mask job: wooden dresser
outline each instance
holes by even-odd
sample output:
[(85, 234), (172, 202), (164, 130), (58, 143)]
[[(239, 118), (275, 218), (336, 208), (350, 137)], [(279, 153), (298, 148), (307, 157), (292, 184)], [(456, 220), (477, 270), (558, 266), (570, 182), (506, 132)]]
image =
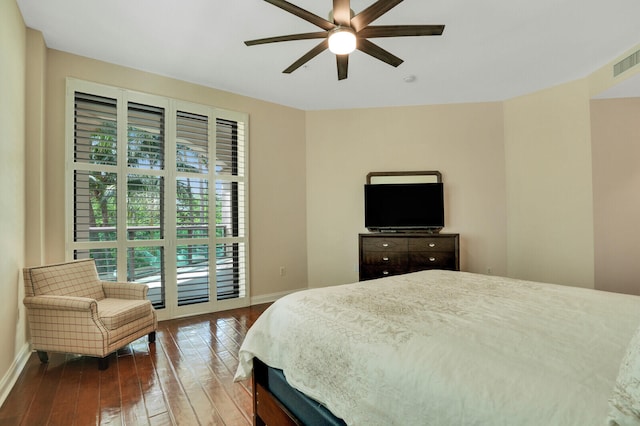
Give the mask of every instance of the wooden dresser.
[(365, 233), (359, 234), (359, 277), (361, 281), (429, 269), (436, 269), (459, 270), (459, 234), (440, 234), (413, 232), (407, 233)]

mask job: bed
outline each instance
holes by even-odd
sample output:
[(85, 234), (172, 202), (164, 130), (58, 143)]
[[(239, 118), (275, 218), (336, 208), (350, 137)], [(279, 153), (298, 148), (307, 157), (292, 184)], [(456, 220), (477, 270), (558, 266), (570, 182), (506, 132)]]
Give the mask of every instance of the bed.
[(635, 353), (640, 344), (636, 331), (640, 323), (640, 297), (462, 272), (431, 270), (338, 286), (306, 290), (283, 297), (270, 306), (251, 327), (240, 349), (236, 381), (253, 377), (255, 424), (442, 425), (575, 425), (632, 424), (640, 418), (640, 355)]

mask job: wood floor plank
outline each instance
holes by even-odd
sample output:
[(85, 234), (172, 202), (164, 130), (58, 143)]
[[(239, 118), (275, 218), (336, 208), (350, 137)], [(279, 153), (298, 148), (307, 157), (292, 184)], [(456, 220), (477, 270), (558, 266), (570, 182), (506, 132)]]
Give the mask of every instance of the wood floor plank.
[(109, 368), (100, 372), (100, 411), (99, 415), (101, 424), (118, 425), (122, 425), (122, 413), (121, 406), (122, 402), (120, 393), (120, 389), (118, 369), (118, 362), (117, 354), (113, 354), (109, 357)]
[(76, 416), (77, 402), (78, 396), (80, 392), (80, 382), (84, 363), (81, 358), (77, 356), (67, 355), (67, 359), (62, 368), (62, 376), (52, 402), (52, 408), (49, 420), (49, 424), (54, 425), (72, 425)]
[(19, 424), (26, 425), (42, 425), (47, 424), (50, 416), (53, 405), (53, 397), (55, 394), (62, 378), (62, 373), (64, 369), (64, 364), (66, 360), (65, 354), (49, 354), (49, 362), (46, 366), (46, 370), (37, 392), (46, 394), (48, 398), (34, 398), (25, 416)]
[(215, 351), (212, 351), (210, 345), (208, 347), (209, 339), (202, 339), (203, 333), (189, 335), (189, 341), (192, 346), (194, 356), (192, 366), (195, 372), (202, 380), (204, 379), (203, 385), (206, 391), (217, 410), (220, 414), (225, 424), (249, 424), (249, 420), (243, 414), (231, 396), (229, 390), (231, 384), (228, 380), (230, 373), (221, 363)]
[(79, 386), (80, 391), (78, 395), (76, 414), (73, 424), (77, 426), (88, 425), (94, 425), (100, 422), (100, 371), (97, 366), (95, 358), (82, 357), (83, 366)]
[(155, 343), (151, 344), (145, 342), (141, 345), (137, 345), (133, 346), (136, 363), (136, 371), (143, 396), (147, 414), (151, 424), (167, 418), (170, 419), (164, 393), (155, 369), (153, 359), (155, 358), (156, 350)]
[(18, 378), (14, 387), (7, 397), (0, 413), (0, 425), (13, 425), (20, 424), (20, 420), (28, 410), (34, 398), (46, 371), (46, 365), (41, 364), (36, 355), (28, 359), (22, 374)]
[(127, 345), (127, 353), (118, 352), (118, 375), (120, 384), (121, 400), (126, 402), (121, 404), (122, 410), (122, 420), (125, 425), (134, 424), (141, 426), (149, 425), (148, 418), (139, 379), (134, 356), (131, 350), (131, 345)]
[(109, 369), (99, 372), (96, 358), (49, 353), (49, 364), (41, 364), (36, 354), (32, 354), (0, 410), (0, 426), (9, 425), (114, 425), (187, 426), (202, 425), (249, 426), (254, 413), (250, 390), (250, 381), (235, 383), (233, 379), (238, 362), (237, 353), (248, 329), (269, 305), (257, 306), (159, 322), (156, 343), (150, 344), (145, 336), (109, 356)]
[(201, 424), (225, 424), (219, 413), (217, 408), (205, 390), (202, 379), (194, 368), (197, 362), (197, 355), (189, 343), (188, 339), (190, 334), (194, 333), (193, 327), (187, 327), (177, 332), (171, 334), (172, 339), (171, 343), (166, 342), (166, 347), (172, 349), (172, 355), (171, 359), (175, 362), (174, 367), (179, 374), (180, 379), (187, 395)]
[(156, 371), (160, 381), (164, 394), (168, 396), (167, 401), (173, 422), (178, 425), (194, 425), (199, 424), (197, 416), (191, 404), (188, 396), (181, 382), (178, 371), (174, 368), (174, 364), (170, 361), (170, 357), (176, 357), (175, 350), (166, 346), (172, 341), (169, 330), (165, 329), (156, 336), (156, 344), (160, 343), (162, 350), (157, 351), (156, 366)]
[(170, 426), (175, 424), (172, 419), (168, 412), (157, 415), (149, 417), (150, 425), (153, 426)]

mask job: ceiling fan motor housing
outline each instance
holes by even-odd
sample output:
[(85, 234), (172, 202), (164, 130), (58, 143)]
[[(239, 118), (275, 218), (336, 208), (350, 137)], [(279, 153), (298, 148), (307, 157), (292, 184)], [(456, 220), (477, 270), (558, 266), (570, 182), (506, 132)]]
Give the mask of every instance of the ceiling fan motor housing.
[(329, 50), (333, 53), (339, 55), (349, 54), (355, 50), (357, 46), (356, 33), (351, 27), (338, 26), (330, 31), (328, 36)]

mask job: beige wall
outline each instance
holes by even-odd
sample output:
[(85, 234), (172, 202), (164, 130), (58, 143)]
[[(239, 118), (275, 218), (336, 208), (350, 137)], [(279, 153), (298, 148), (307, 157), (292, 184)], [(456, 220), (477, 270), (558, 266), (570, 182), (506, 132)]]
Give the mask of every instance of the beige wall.
[(594, 288), (592, 187), (589, 100), (589, 87), (586, 80), (577, 81), (504, 102), (507, 202), (508, 274), (514, 277), (590, 288)]
[(25, 104), (27, 43), (26, 30), (20, 13), (14, 1), (0, 1), (0, 186), (1, 190), (0, 203), (0, 292), (0, 371), (0, 401), (2, 401), (16, 378), (21, 366), (18, 365), (21, 353), (26, 351), (25, 314), (22, 302), (24, 295), (21, 270), (25, 265), (25, 173), (25, 147), (26, 143), (25, 128)]
[(596, 289), (634, 294), (640, 294), (640, 227), (638, 223), (640, 216), (640, 126), (640, 98), (627, 98), (623, 99), (597, 100), (591, 101), (591, 124), (593, 159), (594, 231), (595, 265), (595, 285)]
[(363, 187), (368, 172), (376, 171), (440, 170), (445, 184), (446, 225), (443, 231), (461, 233), (461, 270), (485, 273), (489, 267), (494, 274), (506, 274), (506, 219), (502, 105), (498, 103), (449, 105), (307, 112), (307, 224), (309, 271), (309, 286), (316, 287), (358, 281), (358, 233), (365, 232), (363, 210)]
[(41, 33), (31, 29), (27, 29), (27, 55), (26, 80), (27, 84), (26, 99), (26, 114), (28, 121), (26, 128), (26, 162), (28, 166), (25, 181), (25, 185), (28, 190), (25, 195), (27, 207), (25, 220), (27, 224), (25, 237), (26, 249), (26, 265), (38, 265), (43, 263), (45, 258), (45, 229), (44, 225), (46, 214), (44, 199), (45, 170), (44, 165), (45, 137), (45, 121), (46, 67), (47, 49)]
[[(305, 222), (305, 143), (304, 112), (290, 108), (110, 64), (49, 49), (47, 57), (46, 139), (46, 183), (45, 187), (47, 212), (45, 220), (46, 250), (46, 262), (64, 260), (64, 168), (65, 136), (64, 132), (65, 78), (72, 77), (129, 89), (247, 113), (250, 117), (250, 257), (251, 291), (253, 297), (284, 293), (307, 287), (307, 268)], [(280, 276), (280, 266), (286, 267), (286, 275)]]

